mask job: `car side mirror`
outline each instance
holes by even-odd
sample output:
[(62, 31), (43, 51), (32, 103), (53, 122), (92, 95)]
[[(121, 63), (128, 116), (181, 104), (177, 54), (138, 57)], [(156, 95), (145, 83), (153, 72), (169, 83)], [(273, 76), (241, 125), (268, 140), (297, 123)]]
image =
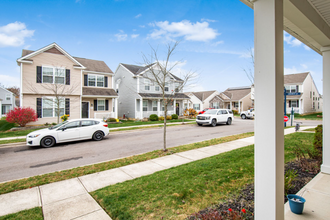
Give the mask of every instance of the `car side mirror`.
[(68, 128), (64, 127), (60, 129), (62, 130), (63, 131), (64, 131)]

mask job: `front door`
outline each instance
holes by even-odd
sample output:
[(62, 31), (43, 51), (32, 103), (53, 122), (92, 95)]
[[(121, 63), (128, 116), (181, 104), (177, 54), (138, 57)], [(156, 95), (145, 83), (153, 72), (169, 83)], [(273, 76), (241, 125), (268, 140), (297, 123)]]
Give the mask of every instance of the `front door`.
[(89, 118), (89, 102), (82, 102), (82, 118)]
[(176, 103), (176, 114), (179, 115), (180, 115), (179, 108), (179, 103)]

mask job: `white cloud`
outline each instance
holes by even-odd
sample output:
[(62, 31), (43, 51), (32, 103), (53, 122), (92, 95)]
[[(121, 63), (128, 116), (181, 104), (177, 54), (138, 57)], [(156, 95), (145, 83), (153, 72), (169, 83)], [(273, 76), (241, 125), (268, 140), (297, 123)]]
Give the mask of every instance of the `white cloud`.
[(116, 34), (115, 35), (116, 39), (117, 37), (117, 41), (126, 41), (127, 40), (127, 36), (129, 36), (123, 32), (125, 31), (120, 30), (120, 32)]
[(16, 23), (11, 23), (0, 27), (0, 47), (8, 47), (10, 46), (15, 47), (22, 46), (25, 42), (25, 38), (30, 37), (32, 37), (34, 33), (34, 30), (29, 30), (27, 29), (25, 24), (20, 22), (14, 22)]
[(133, 39), (138, 37), (140, 35), (138, 34), (133, 34), (132, 33), (131, 38), (133, 38)]
[(305, 45), (303, 46), (305, 50), (310, 51), (312, 49), (306, 45)]
[(139, 25), (139, 27), (144, 28), (145, 28), (145, 25)]
[(217, 22), (218, 21), (214, 20), (202, 18), (201, 21), (213, 22)]
[(139, 14), (134, 17), (137, 18), (138, 18), (142, 16), (142, 14)]
[(284, 73), (285, 75), (289, 74), (293, 74), (298, 73), (305, 72), (305, 71), (298, 69), (294, 66), (291, 68), (285, 68), (284, 66)]
[(300, 64), (303, 69), (307, 69), (309, 67), (305, 64)]
[(214, 43), (213, 42), (212, 46), (216, 46), (220, 44), (223, 44), (225, 42), (223, 41), (218, 41)]
[(286, 32), (284, 32), (284, 42), (285, 42), (290, 45), (294, 47), (298, 47), (302, 45), (302, 42), (292, 36)]
[(8, 75), (2, 75), (0, 74), (1, 81), (1, 85), (3, 85), (7, 87), (8, 86), (18, 86), (19, 88), (20, 84), (20, 79), (19, 77), (15, 77)]
[(150, 38), (157, 39), (164, 37), (171, 40), (176, 37), (184, 37), (185, 40), (194, 41), (208, 41), (216, 38), (219, 33), (216, 32), (218, 31), (209, 27), (209, 23), (205, 21), (204, 22), (200, 22), (192, 23), (188, 20), (184, 20), (180, 22), (174, 22), (170, 23), (166, 21), (155, 22), (148, 25), (160, 28), (158, 29), (154, 29), (150, 35), (149, 36)]

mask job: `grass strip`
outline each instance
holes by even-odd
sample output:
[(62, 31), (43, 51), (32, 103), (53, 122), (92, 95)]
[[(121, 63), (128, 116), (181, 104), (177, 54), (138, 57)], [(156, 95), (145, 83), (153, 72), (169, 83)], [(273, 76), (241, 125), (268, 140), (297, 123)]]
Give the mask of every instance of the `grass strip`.
[[(140, 121), (133, 121), (131, 120), (127, 121), (121, 120), (122, 123), (116, 124), (118, 123), (111, 124), (110, 122), (108, 125), (109, 128), (122, 127), (135, 126), (142, 125), (157, 124), (161, 124), (165, 122), (163, 121), (144, 121), (146, 122)], [(182, 122), (182, 119), (179, 119), (175, 120), (167, 120), (167, 123), (173, 123)], [(184, 122), (188, 122), (195, 121), (195, 119), (185, 119)]]
[(19, 136), (25, 136), (30, 133), (37, 130), (43, 129), (44, 128), (39, 128), (37, 129), (22, 130), (18, 131), (8, 131), (0, 132), (0, 138), (14, 137)]
[(124, 158), (102, 163), (81, 167), (71, 169), (27, 178), (3, 183), (0, 184), (0, 194), (2, 194), (37, 186), (64, 180), (81, 176), (102, 171), (119, 167), (148, 160), (176, 153), (208, 146), (218, 144), (235, 140), (252, 136), (255, 134), (251, 132), (246, 133), (219, 138), (209, 140), (170, 148), (169, 147), (167, 152), (161, 151), (163, 150), (158, 150), (139, 155), (135, 155), (130, 157)]
[(0, 140), (0, 146), (2, 144), (17, 143), (22, 142), (26, 142), (26, 139), (24, 138), (22, 139), (18, 139), (4, 140)]
[[(208, 158), (186, 164), (166, 170), (157, 172), (151, 175), (124, 182), (109, 186), (91, 193), (91, 194), (113, 219), (121, 220), (138, 219), (184, 219), (190, 215), (214, 204), (234, 198), (245, 185), (254, 181), (254, 145), (245, 147), (224, 153)], [(303, 143), (312, 146), (314, 134), (293, 133), (285, 136), (285, 162), (291, 161), (296, 157), (292, 148), (297, 144)]]
[(300, 129), (303, 131), (311, 131), (315, 132), (315, 128), (311, 128), (307, 129)]
[[(110, 130), (110, 132), (123, 131), (135, 130), (140, 129), (147, 129), (151, 128), (164, 127), (164, 125), (156, 125), (152, 126), (138, 127), (134, 127), (122, 128), (114, 130)], [(181, 124), (168, 124), (166, 125), (167, 127), (174, 126), (183, 125)], [(194, 122), (185, 122), (185, 124), (196, 124), (195, 120)]]
[(41, 207), (38, 207), (31, 209), (18, 212), (19, 213), (10, 214), (5, 216), (1, 216), (0, 219), (1, 220), (25, 220), (29, 219), (38, 220), (43, 220), (43, 216), (42, 209)]

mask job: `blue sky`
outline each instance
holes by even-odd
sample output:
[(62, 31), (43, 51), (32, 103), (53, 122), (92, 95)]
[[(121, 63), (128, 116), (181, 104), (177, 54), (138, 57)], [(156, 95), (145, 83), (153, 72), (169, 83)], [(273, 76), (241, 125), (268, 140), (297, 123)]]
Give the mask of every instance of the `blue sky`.
[[(195, 71), (199, 76), (198, 82), (195, 87), (188, 88), (192, 91), (217, 90), (221, 92), (229, 87), (247, 86), (251, 84), (243, 69), (253, 68), (249, 54), (249, 49), (254, 47), (253, 10), (237, 0), (223, 1), (216, 0), (198, 1), (146, 0), (140, 1), (134, 0), (70, 0), (38, 1), (0, 0), (0, 83), (5, 86), (19, 86), (19, 68), (16, 63), (16, 59), (20, 57), (22, 49), (36, 50), (49, 44), (55, 42), (70, 54), (74, 56), (105, 61), (110, 68), (115, 71), (119, 63), (133, 64), (138, 65), (143, 63), (142, 54), (150, 54), (150, 45), (164, 54), (166, 44), (176, 41), (181, 41), (171, 60), (180, 62), (174, 73), (179, 76), (187, 71)], [(285, 74), (310, 71), (320, 93), (322, 93), (322, 57), (288, 34), (284, 32), (284, 68)]]

